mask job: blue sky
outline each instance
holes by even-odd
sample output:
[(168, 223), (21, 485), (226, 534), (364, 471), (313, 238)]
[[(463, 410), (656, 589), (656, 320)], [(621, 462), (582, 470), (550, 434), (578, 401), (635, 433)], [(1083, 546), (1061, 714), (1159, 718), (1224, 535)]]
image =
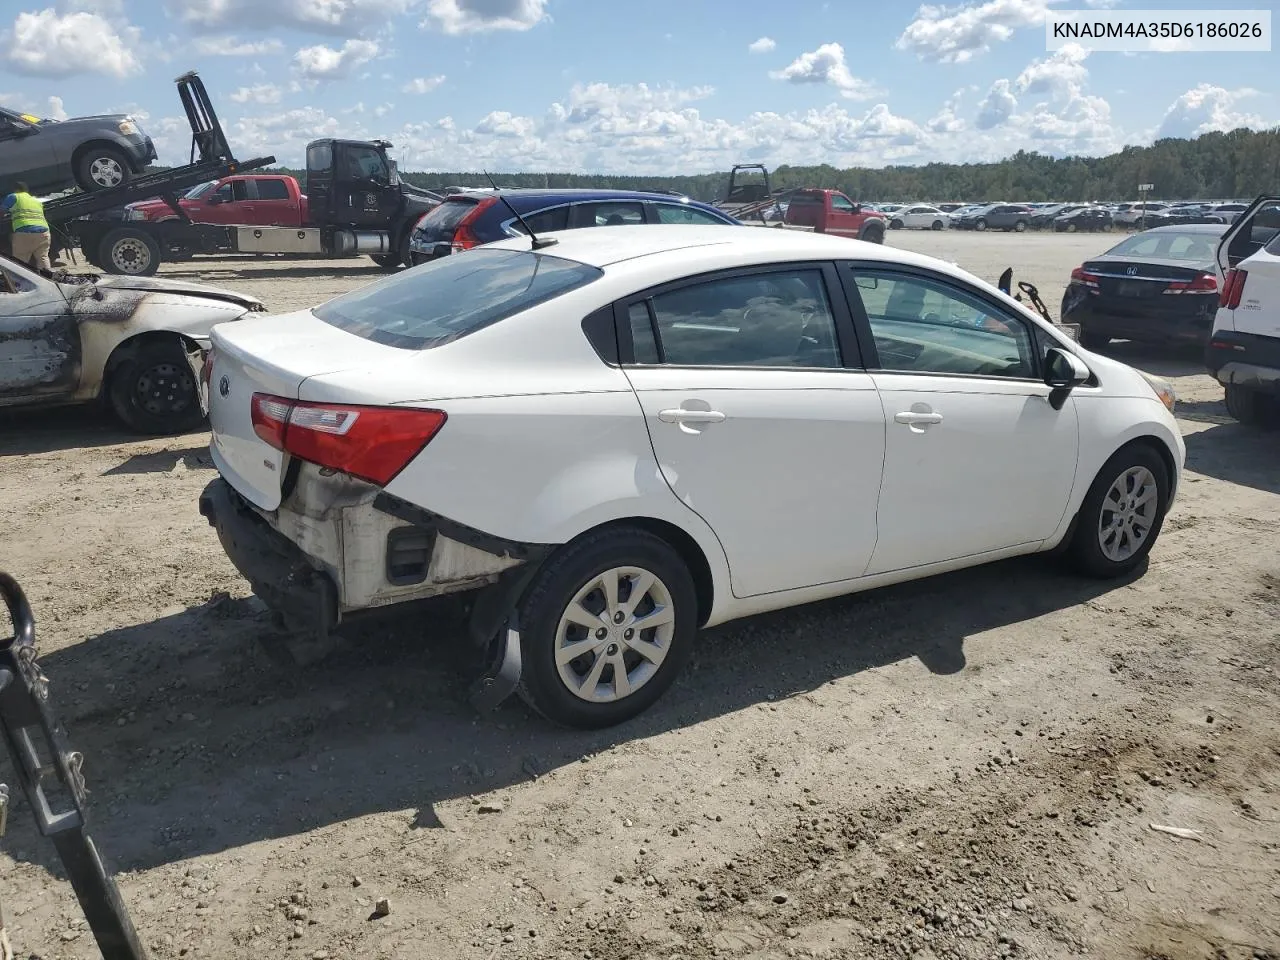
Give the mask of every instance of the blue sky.
[[(395, 142), (402, 169), (680, 173), (719, 170), (741, 160), (845, 166), (996, 159), (1018, 149), (1098, 155), (1135, 143), (1238, 126), (1269, 127), (1280, 122), (1280, 90), (1272, 53), (1087, 53), (1078, 47), (1047, 53), (1043, 25), (1046, 9), (1158, 6), (1151, 0), (982, 0), (952, 5), (822, 0), (653, 0), (625, 5), (615, 0), (48, 0), (46, 5), (20, 0), (0, 14), (0, 102), (51, 117), (125, 111), (138, 116), (168, 162), (180, 161), (187, 148), (187, 129), (171, 80), (189, 68), (201, 71), (239, 156), (276, 155), (282, 162), (299, 163), (306, 141), (320, 136), (385, 137)], [(1214, 6), (1161, 0), (1164, 9)]]

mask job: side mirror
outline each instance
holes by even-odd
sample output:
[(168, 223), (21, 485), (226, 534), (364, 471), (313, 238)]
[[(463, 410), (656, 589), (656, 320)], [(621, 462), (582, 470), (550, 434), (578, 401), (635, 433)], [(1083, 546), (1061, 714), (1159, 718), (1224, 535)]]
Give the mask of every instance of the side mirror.
[(1072, 353), (1057, 347), (1051, 347), (1045, 353), (1044, 381), (1051, 389), (1048, 399), (1050, 404), (1055, 410), (1061, 409), (1073, 389), (1089, 380), (1092, 375), (1087, 365)]

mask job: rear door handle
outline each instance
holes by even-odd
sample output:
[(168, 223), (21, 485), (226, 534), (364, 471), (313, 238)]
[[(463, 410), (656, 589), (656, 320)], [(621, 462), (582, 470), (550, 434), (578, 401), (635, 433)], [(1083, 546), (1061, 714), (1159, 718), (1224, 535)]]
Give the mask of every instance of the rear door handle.
[(896, 423), (911, 425), (936, 424), (943, 422), (943, 418), (942, 414), (934, 412), (923, 412), (908, 411), (897, 413), (894, 418)]
[(658, 415), (659, 420), (666, 423), (685, 424), (718, 423), (726, 421), (726, 415), (722, 412), (711, 410), (706, 411), (681, 408), (661, 410)]

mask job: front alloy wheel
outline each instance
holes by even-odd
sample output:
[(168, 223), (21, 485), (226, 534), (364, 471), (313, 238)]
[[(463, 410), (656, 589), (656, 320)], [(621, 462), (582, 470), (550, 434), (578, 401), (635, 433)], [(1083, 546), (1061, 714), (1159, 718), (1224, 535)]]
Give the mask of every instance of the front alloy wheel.
[(1080, 508), (1069, 550), (1075, 568), (1089, 576), (1103, 578), (1123, 576), (1138, 566), (1151, 550), (1160, 532), (1169, 503), (1170, 481), (1168, 469), (1160, 454), (1149, 444), (1138, 442), (1123, 447), (1107, 461), (1097, 475)]
[(575, 727), (598, 728), (620, 723), (644, 711), (670, 686), (691, 649), (697, 621), (697, 598), (687, 565), (669, 544), (647, 531), (619, 526), (588, 534), (557, 550), (536, 575), (518, 609), (522, 654), (521, 697), (552, 721)]

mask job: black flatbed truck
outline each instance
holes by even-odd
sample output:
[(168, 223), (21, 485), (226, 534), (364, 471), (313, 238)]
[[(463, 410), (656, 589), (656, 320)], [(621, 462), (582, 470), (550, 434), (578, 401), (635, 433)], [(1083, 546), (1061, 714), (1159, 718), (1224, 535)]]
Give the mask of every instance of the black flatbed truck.
[(159, 221), (91, 220), (78, 222), (80, 246), (90, 260), (111, 274), (153, 275), (163, 260), (185, 260), (197, 255), (271, 254), (317, 258), (337, 258), (368, 255), (385, 270), (409, 263), (409, 236), (418, 219), (444, 199), (439, 195), (403, 182), (387, 152), (393, 145), (384, 140), (321, 139), (307, 146), (307, 223), (289, 226), (196, 224), (172, 202), (178, 217)]
[(104, 239), (123, 222), (118, 211), (129, 203), (160, 197), (181, 217), (185, 217), (177, 201), (178, 196), (204, 182), (268, 166), (276, 162), (273, 155), (241, 162), (233, 155), (203, 82), (194, 70), (176, 78), (175, 83), (192, 131), (190, 162), (186, 165), (143, 174), (122, 187), (73, 194), (48, 201), (44, 205), (45, 216), (51, 228), (53, 254), (79, 247), (89, 262), (106, 270), (102, 255)]

